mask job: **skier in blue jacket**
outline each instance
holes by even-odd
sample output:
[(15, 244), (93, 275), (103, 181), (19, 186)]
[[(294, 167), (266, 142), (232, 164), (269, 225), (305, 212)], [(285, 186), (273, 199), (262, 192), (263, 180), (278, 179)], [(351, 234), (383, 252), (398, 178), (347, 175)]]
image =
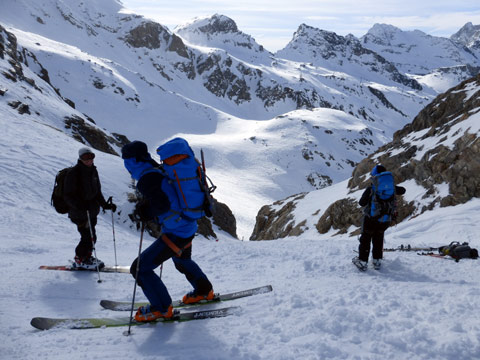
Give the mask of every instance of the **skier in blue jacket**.
[(130, 270), (149, 301), (150, 305), (139, 307), (134, 319), (141, 322), (153, 321), (159, 318), (171, 318), (173, 314), (172, 300), (162, 280), (154, 271), (159, 266), (171, 257), (177, 270), (184, 274), (193, 287), (193, 291), (183, 297), (183, 303), (193, 303), (203, 300), (210, 300), (214, 298), (213, 286), (200, 268), (191, 258), (192, 248), (191, 243), (197, 230), (197, 224), (195, 220), (182, 218), (173, 225), (167, 221), (171, 207), (168, 192), (176, 191), (173, 187), (157, 168), (159, 164), (154, 161), (148, 152), (147, 145), (140, 141), (134, 141), (122, 147), (122, 156), (126, 168), (137, 183), (137, 190), (143, 195), (143, 199), (138, 203), (134, 212), (135, 217), (144, 222), (156, 219), (162, 226), (162, 234), (151, 246), (141, 253), (138, 274), (137, 273), (137, 258), (132, 264)]

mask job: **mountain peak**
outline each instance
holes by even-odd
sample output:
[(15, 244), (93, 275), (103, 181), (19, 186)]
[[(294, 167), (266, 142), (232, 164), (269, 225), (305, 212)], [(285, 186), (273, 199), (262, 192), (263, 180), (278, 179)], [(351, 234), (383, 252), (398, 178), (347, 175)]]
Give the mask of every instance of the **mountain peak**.
[(474, 25), (470, 22), (468, 22), (457, 32), (450, 37), (451, 40), (459, 43), (468, 47), (480, 46), (479, 44), (480, 42), (480, 25)]
[(389, 45), (397, 38), (401, 37), (404, 32), (400, 29), (392, 25), (386, 24), (382, 24), (376, 23), (363, 37), (364, 40), (371, 41), (377, 44), (385, 45)]
[(238, 28), (235, 22), (230, 18), (224, 15), (219, 14), (215, 14), (208, 17), (195, 18), (191, 21), (175, 29), (177, 31), (181, 32), (187, 29), (190, 31), (213, 35), (216, 34), (222, 34), (233, 33), (238, 32)]
[(255, 39), (239, 30), (235, 22), (230, 18), (224, 15), (218, 14), (212, 16), (200, 18), (195, 18), (190, 22), (177, 27), (174, 31), (184, 39), (192, 44), (214, 48), (222, 49), (231, 55), (251, 62), (254, 58), (261, 62), (269, 61), (269, 53), (264, 50), (262, 46), (256, 43)]
[(331, 46), (335, 46), (341, 44), (345, 44), (346, 40), (347, 41), (345, 37), (338, 35), (334, 32), (324, 30), (310, 26), (305, 24), (301, 24), (298, 28), (296, 32), (294, 33), (292, 41), (286, 46), (288, 47), (294, 43), (298, 44), (302, 43), (306, 45), (314, 47)]

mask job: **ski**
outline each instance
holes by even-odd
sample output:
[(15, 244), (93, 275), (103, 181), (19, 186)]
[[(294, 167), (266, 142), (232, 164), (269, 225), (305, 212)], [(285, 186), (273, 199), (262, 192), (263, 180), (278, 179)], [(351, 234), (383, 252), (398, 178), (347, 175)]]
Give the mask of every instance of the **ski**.
[[(38, 268), (44, 270), (72, 271), (91, 272), (95, 272), (98, 270), (95, 268), (91, 269), (73, 268), (69, 265), (52, 265), (54, 266), (47, 265), (43, 265)], [(130, 266), (105, 266), (101, 268), (100, 267), (100, 272), (119, 273), (130, 273)]]
[(431, 252), (420, 252), (422, 253), (417, 253), (417, 255), (426, 256), (434, 257), (439, 258), (450, 260), (455, 260), (456, 262), (460, 261), (450, 256), (440, 254)]
[(409, 244), (407, 245), (403, 245), (403, 244), (395, 248), (384, 248), (383, 250), (384, 252), (403, 251), (416, 251), (414, 252), (421, 251), (434, 251), (438, 250), (438, 247), (413, 247)]
[(359, 257), (354, 257), (353, 259), (352, 257), (352, 262), (360, 271), (364, 272), (368, 269), (368, 265), (363, 265), (358, 258)]
[[(225, 294), (216, 294), (213, 300), (205, 300), (197, 303), (191, 304), (185, 304), (180, 300), (174, 301), (172, 304), (174, 308), (188, 307), (204, 305), (211, 304), (211, 303), (227, 301), (255, 295), (267, 293), (273, 291), (272, 285), (267, 285), (259, 287)], [(124, 311), (131, 310), (132, 303), (128, 301), (121, 301), (101, 300), (100, 304), (103, 308), (116, 311)], [(148, 305), (148, 302), (138, 302), (133, 305), (135, 310), (142, 306)]]
[[(99, 318), (88, 318), (70, 319), (66, 318), (60, 319), (54, 318), (36, 317), (31, 320), (31, 325), (40, 330), (48, 330), (53, 328), (64, 329), (88, 329), (108, 327), (113, 327), (128, 326), (130, 323), (130, 316), (123, 316), (125, 317)], [(139, 322), (132, 320), (131, 324), (135, 326), (147, 324), (154, 324), (160, 322), (166, 323), (179, 322), (183, 322), (187, 321), (223, 317), (235, 314), (239, 311), (240, 307), (227, 307), (225, 308), (189, 312), (185, 312), (180, 310), (175, 310), (173, 318), (169, 319), (165, 319), (161, 318), (151, 322)]]

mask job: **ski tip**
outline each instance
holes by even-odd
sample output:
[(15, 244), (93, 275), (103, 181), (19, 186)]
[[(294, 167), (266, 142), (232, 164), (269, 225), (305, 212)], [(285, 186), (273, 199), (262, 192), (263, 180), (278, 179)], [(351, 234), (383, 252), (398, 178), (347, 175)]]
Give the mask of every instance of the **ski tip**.
[(273, 289), (272, 285), (265, 285), (254, 289), (252, 289), (255, 294), (261, 294), (273, 291)]
[(51, 324), (48, 318), (40, 317), (33, 317), (30, 323), (34, 328), (41, 330), (46, 330), (51, 328), (54, 324)]
[(102, 300), (101, 299), (100, 304), (103, 308), (107, 308), (107, 309), (112, 307), (114, 304), (114, 302), (109, 300)]
[(32, 320), (30, 322), (31, 325), (35, 328), (42, 330), (43, 329), (39, 327), (39, 319), (42, 319), (38, 317), (34, 317), (36, 318), (32, 318)]

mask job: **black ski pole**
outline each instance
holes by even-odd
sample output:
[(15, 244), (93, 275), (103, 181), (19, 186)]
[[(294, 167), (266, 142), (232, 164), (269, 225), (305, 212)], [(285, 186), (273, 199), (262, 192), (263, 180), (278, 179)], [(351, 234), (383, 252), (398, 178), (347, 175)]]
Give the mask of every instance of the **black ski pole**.
[(90, 214), (88, 209), (87, 211), (87, 215), (88, 223), (90, 231), (92, 244), (93, 250), (94, 252), (96, 269), (97, 269), (98, 278), (97, 282), (99, 283), (103, 282), (102, 281), (100, 277), (100, 272), (98, 264), (98, 260), (96, 252), (94, 237), (93, 233), (93, 229), (91, 223)]
[(140, 258), (143, 240), (143, 238), (145, 227), (145, 222), (142, 221), (141, 230), (139, 249), (138, 254), (136, 268), (135, 280), (131, 307), (130, 317), (128, 330), (123, 333), (125, 336), (129, 336), (131, 333), (131, 328), (133, 317), (133, 312), (135, 300), (136, 291), (138, 280), (137, 281), (139, 271), (140, 263)]
[[(112, 228), (113, 236), (114, 249), (115, 263), (115, 267), (117, 270), (118, 265), (117, 261), (116, 242), (115, 234), (114, 221), (113, 209), (111, 209)], [(107, 202), (108, 203), (111, 205), (113, 202), (112, 196), (110, 196)]]

